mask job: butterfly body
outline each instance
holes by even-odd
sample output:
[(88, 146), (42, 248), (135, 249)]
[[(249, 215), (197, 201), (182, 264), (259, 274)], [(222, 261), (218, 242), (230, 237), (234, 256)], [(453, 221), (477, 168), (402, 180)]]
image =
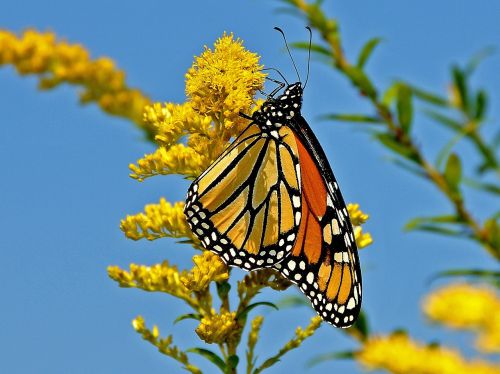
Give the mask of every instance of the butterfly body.
[(229, 147), (189, 188), (185, 208), (188, 223), (203, 245), (221, 256), (226, 264), (248, 270), (254, 270), (265, 267), (273, 267), (290, 280), (309, 298), (314, 308), (323, 319), (338, 327), (347, 327), (353, 324), (359, 313), (361, 302), (361, 275), (354, 234), (347, 210), (329, 163), (319, 142), (301, 114), (303, 91), (301, 83), (297, 82), (286, 87), (283, 94), (275, 98), (270, 96), (251, 117), (251, 123)]

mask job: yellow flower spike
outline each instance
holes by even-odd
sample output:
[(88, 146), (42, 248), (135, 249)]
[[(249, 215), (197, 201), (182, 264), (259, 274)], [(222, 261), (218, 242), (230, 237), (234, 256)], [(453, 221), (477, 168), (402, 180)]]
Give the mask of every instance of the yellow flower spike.
[(173, 338), (171, 334), (165, 338), (160, 338), (160, 332), (157, 326), (153, 326), (153, 332), (146, 327), (144, 319), (142, 316), (138, 316), (131, 322), (134, 328), (143, 338), (145, 340), (149, 342), (157, 348), (159, 352), (174, 359), (184, 366), (182, 367), (193, 374), (202, 374), (201, 370), (196, 366), (191, 364), (186, 353), (180, 350), (177, 346), (173, 345)]
[(236, 312), (224, 312), (220, 315), (215, 313), (202, 318), (199, 325), (195, 330), (197, 334), (201, 339), (210, 344), (214, 343), (218, 344), (227, 343), (231, 343), (238, 336), (240, 327), (236, 320)]
[(223, 118), (235, 123), (245, 122), (239, 117), (239, 112), (248, 113), (253, 105), (253, 97), (258, 89), (262, 88), (265, 76), (261, 71), (262, 67), (259, 63), (259, 55), (245, 50), (240, 39), (234, 40), (233, 34), (225, 34), (215, 43), (214, 50), (205, 47), (205, 51), (197, 57), (186, 75), (186, 93), (195, 110), (204, 115), (210, 116), (217, 119), (223, 123)]
[(357, 246), (360, 249), (364, 248), (368, 246), (373, 243), (373, 238), (372, 238), (370, 233), (363, 233), (362, 231), (362, 227), (358, 226), (355, 226), (354, 229), (355, 238)]
[(138, 160), (137, 165), (132, 164), (128, 165), (131, 171), (130, 177), (142, 181), (147, 178), (158, 175), (180, 174), (193, 179), (200, 174), (211, 161), (191, 147), (187, 147), (182, 144), (176, 144), (168, 148), (161, 147), (151, 154), (145, 155), (142, 159)]
[(500, 326), (500, 299), (495, 291), (485, 286), (473, 286), (466, 284), (453, 284), (442, 288), (428, 295), (424, 302), (423, 310), (426, 315), (431, 321), (438, 322), (450, 328), (472, 330), (479, 333), (477, 343), (478, 348), (485, 352), (500, 352), (500, 334), (498, 326)]
[(197, 242), (186, 222), (183, 210), (184, 202), (177, 202), (172, 204), (161, 198), (159, 204), (150, 204), (145, 206), (144, 213), (139, 213), (135, 215), (129, 215), (121, 221), (120, 227), (127, 237), (134, 240), (145, 239), (152, 240), (164, 237), (182, 238), (186, 238)]
[(229, 277), (227, 267), (220, 258), (220, 257), (213, 253), (205, 250), (201, 255), (197, 255), (193, 256), (193, 261), (195, 265), (189, 273), (181, 278), (181, 282), (186, 286), (186, 288), (192, 291), (202, 291), (206, 289), (211, 282), (215, 282), (227, 280)]
[(456, 351), (445, 347), (424, 345), (418, 342), (413, 341), (405, 333), (396, 333), (388, 336), (372, 336), (365, 342), (361, 350), (357, 352), (355, 357), (366, 369), (373, 370), (385, 370), (391, 373), (400, 374), (455, 374), (470, 373), (499, 374), (500, 368), (491, 363), (479, 360), (475, 361), (467, 361)]
[(156, 134), (155, 139), (159, 145), (168, 147), (176, 143), (184, 135), (193, 133), (202, 134), (208, 137), (213, 130), (211, 125), (212, 117), (201, 115), (193, 109), (192, 104), (188, 102), (183, 104), (164, 103), (166, 104), (155, 103), (151, 106), (146, 107), (144, 113), (144, 122), (156, 129)]
[(139, 288), (151, 292), (164, 292), (184, 300), (189, 304), (193, 306), (197, 306), (197, 302), (195, 298), (191, 296), (191, 292), (187, 289), (181, 281), (181, 277), (186, 277), (186, 271), (180, 272), (176, 266), (172, 266), (166, 260), (163, 263), (149, 266), (130, 264), (130, 271), (123, 270), (117, 266), (108, 266), (108, 276), (119, 283), (120, 287), (124, 287)]
[(153, 129), (144, 124), (142, 120), (143, 107), (151, 103), (149, 98), (137, 89), (133, 89), (127, 86), (125, 80), (125, 73), (117, 68), (112, 60), (108, 58), (91, 59), (88, 51), (82, 46), (78, 44), (70, 44), (64, 41), (57, 40), (56, 35), (50, 32), (44, 33), (29, 29), (19, 36), (4, 30), (0, 30), (0, 66), (6, 64), (13, 65), (21, 75), (36, 74), (40, 76), (40, 89), (51, 89), (59, 85), (67, 83), (83, 87), (83, 91), (80, 98), (82, 103), (95, 102), (108, 113), (130, 119), (145, 130), (149, 135), (153, 136)]
[(349, 203), (348, 205), (347, 203), (347, 208), (351, 222), (353, 226), (359, 226), (363, 224), (368, 220), (369, 216), (369, 215), (363, 212), (359, 209), (359, 204), (355, 204)]

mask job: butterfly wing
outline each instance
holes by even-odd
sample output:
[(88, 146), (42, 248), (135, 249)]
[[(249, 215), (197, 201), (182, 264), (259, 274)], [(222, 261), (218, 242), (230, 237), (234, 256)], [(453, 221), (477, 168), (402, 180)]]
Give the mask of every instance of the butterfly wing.
[(285, 127), (265, 133), (255, 124), (251, 124), (213, 164), (193, 182), (188, 191), (185, 209), (185, 214), (189, 225), (204, 247), (217, 253), (227, 264), (250, 270), (271, 266), (283, 260), (291, 251), (297, 235), (300, 222), (301, 201), (300, 170), (297, 154), (297, 145), (291, 129)]
[(300, 289), (310, 300), (314, 308), (323, 319), (337, 327), (348, 327), (353, 324), (359, 314), (361, 303), (361, 274), (354, 234), (346, 207), (337, 184), (322, 148), (304, 119), (300, 117), (291, 124), (294, 131), (302, 173), (302, 195), (301, 222), (296, 242), (291, 255), (275, 267), (285, 276), (298, 285)]

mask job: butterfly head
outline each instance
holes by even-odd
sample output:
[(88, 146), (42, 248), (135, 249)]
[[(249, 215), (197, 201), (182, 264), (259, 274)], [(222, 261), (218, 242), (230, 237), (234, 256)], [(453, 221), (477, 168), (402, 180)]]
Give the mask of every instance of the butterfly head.
[(280, 127), (286, 124), (291, 119), (300, 114), (302, 102), (303, 89), (301, 83), (297, 82), (286, 87), (284, 93), (276, 98), (271, 97), (266, 100), (260, 109), (255, 112), (252, 117), (255, 122), (260, 125), (262, 129)]

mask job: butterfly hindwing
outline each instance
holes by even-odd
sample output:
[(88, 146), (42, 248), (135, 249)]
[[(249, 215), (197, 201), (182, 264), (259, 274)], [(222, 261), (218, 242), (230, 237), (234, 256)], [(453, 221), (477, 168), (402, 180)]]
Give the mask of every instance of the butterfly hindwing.
[(295, 139), (291, 130), (285, 126), (275, 131), (264, 131), (255, 123), (249, 126), (217, 160), (199, 177), (193, 182), (189, 189), (185, 207), (185, 212), (188, 223), (204, 247), (217, 253), (228, 264), (251, 270), (271, 266), (279, 262), (289, 254), (294, 244), (300, 222), (300, 172)]
[(338, 327), (348, 327), (353, 324), (359, 314), (361, 303), (361, 275), (354, 234), (345, 204), (322, 149), (303, 118), (297, 126), (292, 126), (298, 131), (296, 136), (302, 173), (302, 220), (292, 254), (281, 263), (275, 266), (285, 276), (298, 285), (300, 289), (310, 300), (314, 308), (323, 319)]

